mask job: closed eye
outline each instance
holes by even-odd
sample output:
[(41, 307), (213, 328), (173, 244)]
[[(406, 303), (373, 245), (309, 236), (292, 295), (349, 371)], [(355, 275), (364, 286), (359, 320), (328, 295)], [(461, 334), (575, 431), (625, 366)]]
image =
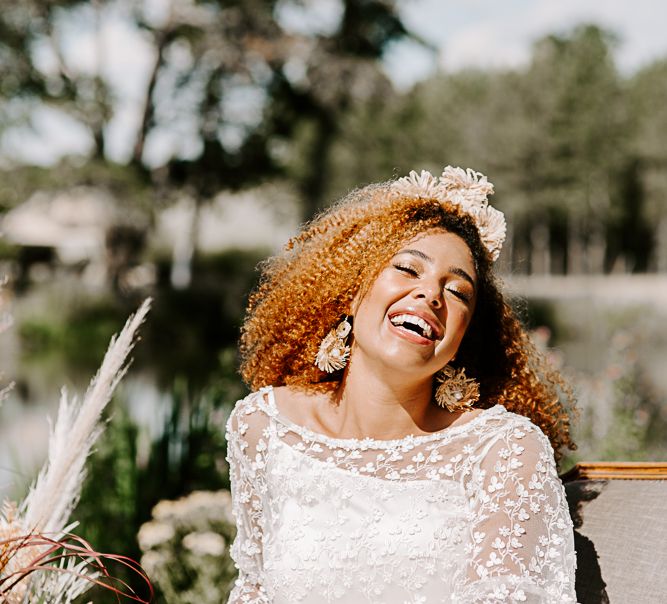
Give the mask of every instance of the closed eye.
[(446, 288), (446, 290), (453, 294), (458, 298), (463, 301), (467, 303), (469, 303), (471, 299), (471, 296), (463, 292), (453, 288)]
[(394, 264), (394, 267), (398, 270), (405, 273), (415, 277), (419, 276), (419, 272), (415, 269), (412, 267), (408, 265), (398, 264)]

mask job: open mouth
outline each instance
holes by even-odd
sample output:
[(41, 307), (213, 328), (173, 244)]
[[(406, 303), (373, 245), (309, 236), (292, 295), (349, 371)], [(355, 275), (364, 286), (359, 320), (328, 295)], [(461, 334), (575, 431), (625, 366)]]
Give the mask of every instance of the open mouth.
[(414, 315), (408, 314), (399, 314), (389, 318), (391, 324), (398, 328), (410, 333), (416, 334), (431, 341), (435, 341), (436, 337), (430, 324), (423, 319)]

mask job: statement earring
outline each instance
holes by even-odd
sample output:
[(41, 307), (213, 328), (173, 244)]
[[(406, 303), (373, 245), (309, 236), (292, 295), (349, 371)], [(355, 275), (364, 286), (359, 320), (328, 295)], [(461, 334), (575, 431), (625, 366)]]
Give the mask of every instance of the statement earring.
[(447, 364), (445, 367), (436, 374), (436, 378), (440, 383), (435, 392), (435, 399), (438, 405), (446, 409), (451, 412), (470, 411), (474, 403), (478, 401), (480, 396), (478, 383), (473, 379), (466, 376), (463, 368), (457, 370)]
[(346, 315), (342, 322), (328, 333), (321, 343), (315, 361), (315, 365), (321, 370), (328, 373), (332, 373), (345, 367), (349, 358), (350, 352), (350, 348), (347, 344), (347, 340), (352, 328), (351, 322), (352, 318)]

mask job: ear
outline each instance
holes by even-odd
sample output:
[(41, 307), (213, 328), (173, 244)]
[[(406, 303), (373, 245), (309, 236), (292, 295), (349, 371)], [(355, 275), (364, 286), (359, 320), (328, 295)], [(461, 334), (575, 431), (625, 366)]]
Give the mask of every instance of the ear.
[(361, 302), (362, 298), (359, 291), (358, 291), (353, 298), (350, 305), (350, 313), (349, 313), (352, 317), (356, 316), (359, 306)]

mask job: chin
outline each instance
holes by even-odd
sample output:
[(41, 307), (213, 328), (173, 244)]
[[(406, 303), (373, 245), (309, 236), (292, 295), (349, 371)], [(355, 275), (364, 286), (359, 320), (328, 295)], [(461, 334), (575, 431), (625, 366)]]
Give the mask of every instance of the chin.
[(383, 355), (379, 355), (374, 359), (378, 362), (385, 368), (393, 374), (400, 374), (406, 377), (413, 377), (417, 380), (425, 379), (435, 374), (437, 369), (432, 370), (426, 366), (424, 359), (404, 351), (400, 353), (389, 354), (385, 351)]

